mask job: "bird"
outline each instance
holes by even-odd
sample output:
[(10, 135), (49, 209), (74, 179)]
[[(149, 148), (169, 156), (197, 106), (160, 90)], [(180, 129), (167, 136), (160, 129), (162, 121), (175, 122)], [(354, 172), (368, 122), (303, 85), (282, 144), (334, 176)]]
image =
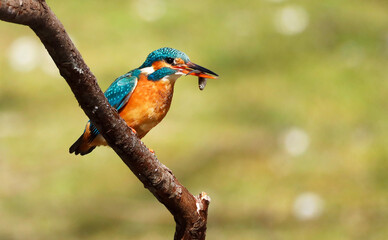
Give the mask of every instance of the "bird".
[[(140, 140), (165, 117), (170, 108), (174, 90), (174, 85), (177, 79), (182, 76), (191, 75), (196, 76), (201, 79), (206, 78), (214, 79), (219, 76), (212, 71), (201, 66), (191, 62), (189, 58), (185, 53), (173, 48), (165, 47), (153, 51), (149, 54), (143, 64), (139, 67), (130, 71), (114, 80), (104, 94), (111, 106), (114, 107)], [(85, 155), (90, 153), (98, 146), (108, 146), (107, 142), (93, 123), (89, 120), (86, 125), (83, 133), (74, 143), (69, 149), (70, 153)]]

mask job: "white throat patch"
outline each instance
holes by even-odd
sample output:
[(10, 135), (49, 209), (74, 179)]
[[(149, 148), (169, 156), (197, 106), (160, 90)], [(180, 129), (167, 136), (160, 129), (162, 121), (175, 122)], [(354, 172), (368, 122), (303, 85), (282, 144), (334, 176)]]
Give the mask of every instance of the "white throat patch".
[(180, 77), (183, 75), (184, 75), (184, 74), (180, 72), (176, 72), (175, 74), (168, 75), (164, 77), (161, 79), (159, 80), (162, 81), (174, 81), (174, 82)]
[(153, 66), (151, 66), (149, 67), (141, 68), (141, 70), (140, 68), (141, 72), (148, 76), (149, 75), (153, 73), (154, 72), (156, 71), (154, 70)]

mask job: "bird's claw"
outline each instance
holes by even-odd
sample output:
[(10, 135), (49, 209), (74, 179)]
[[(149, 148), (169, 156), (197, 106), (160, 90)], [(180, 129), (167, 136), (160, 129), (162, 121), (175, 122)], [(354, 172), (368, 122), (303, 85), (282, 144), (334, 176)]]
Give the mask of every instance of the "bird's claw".
[(135, 129), (131, 127), (130, 126), (131, 131), (136, 135), (137, 133)]

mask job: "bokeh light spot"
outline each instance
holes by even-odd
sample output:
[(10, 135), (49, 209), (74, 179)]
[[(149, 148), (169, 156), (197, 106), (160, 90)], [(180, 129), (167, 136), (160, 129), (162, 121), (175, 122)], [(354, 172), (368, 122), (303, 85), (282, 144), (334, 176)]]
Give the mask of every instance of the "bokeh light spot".
[[(133, 8), (137, 10), (136, 11), (141, 19), (146, 20), (144, 21), (152, 22), (157, 20), (164, 16), (166, 12), (166, 5), (164, 1), (162, 0), (137, 0), (133, 2)], [(131, 9), (132, 12), (132, 6), (130, 9)]]
[(13, 42), (10, 47), (8, 53), (8, 57), (9, 63), (12, 68), (17, 71), (24, 72), (30, 71), (37, 67), (39, 63), (39, 56), (40, 58), (39, 49), (40, 45), (38, 43), (34, 38), (30, 37), (20, 37)]
[(322, 198), (317, 194), (312, 192), (305, 192), (296, 197), (296, 198), (293, 205), (293, 212), (295, 217), (299, 220), (303, 221), (307, 220), (311, 220), (317, 218), (322, 214), (324, 206), (324, 202)]
[(297, 156), (303, 154), (308, 148), (310, 143), (310, 139), (308, 135), (304, 130), (297, 128), (294, 127), (290, 129), (284, 134), (283, 145), (284, 143), (284, 148), (286, 152), (293, 156)]
[(276, 30), (280, 33), (286, 35), (293, 35), (298, 34), (304, 31), (308, 25), (309, 21), (308, 13), (306, 11), (303, 7), (297, 6), (288, 6), (281, 9), (276, 13), (274, 21), (275, 27)]

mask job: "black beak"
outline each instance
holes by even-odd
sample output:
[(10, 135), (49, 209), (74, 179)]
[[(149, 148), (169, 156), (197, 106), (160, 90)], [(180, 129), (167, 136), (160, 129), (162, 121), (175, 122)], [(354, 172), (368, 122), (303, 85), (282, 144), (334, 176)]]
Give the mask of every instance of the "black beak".
[[(186, 74), (205, 78), (209, 78), (214, 79), (218, 77), (218, 74), (217, 74), (210, 70), (194, 63), (190, 62), (187, 62), (185, 70), (187, 71)], [(209, 75), (210, 74), (212, 75)]]

